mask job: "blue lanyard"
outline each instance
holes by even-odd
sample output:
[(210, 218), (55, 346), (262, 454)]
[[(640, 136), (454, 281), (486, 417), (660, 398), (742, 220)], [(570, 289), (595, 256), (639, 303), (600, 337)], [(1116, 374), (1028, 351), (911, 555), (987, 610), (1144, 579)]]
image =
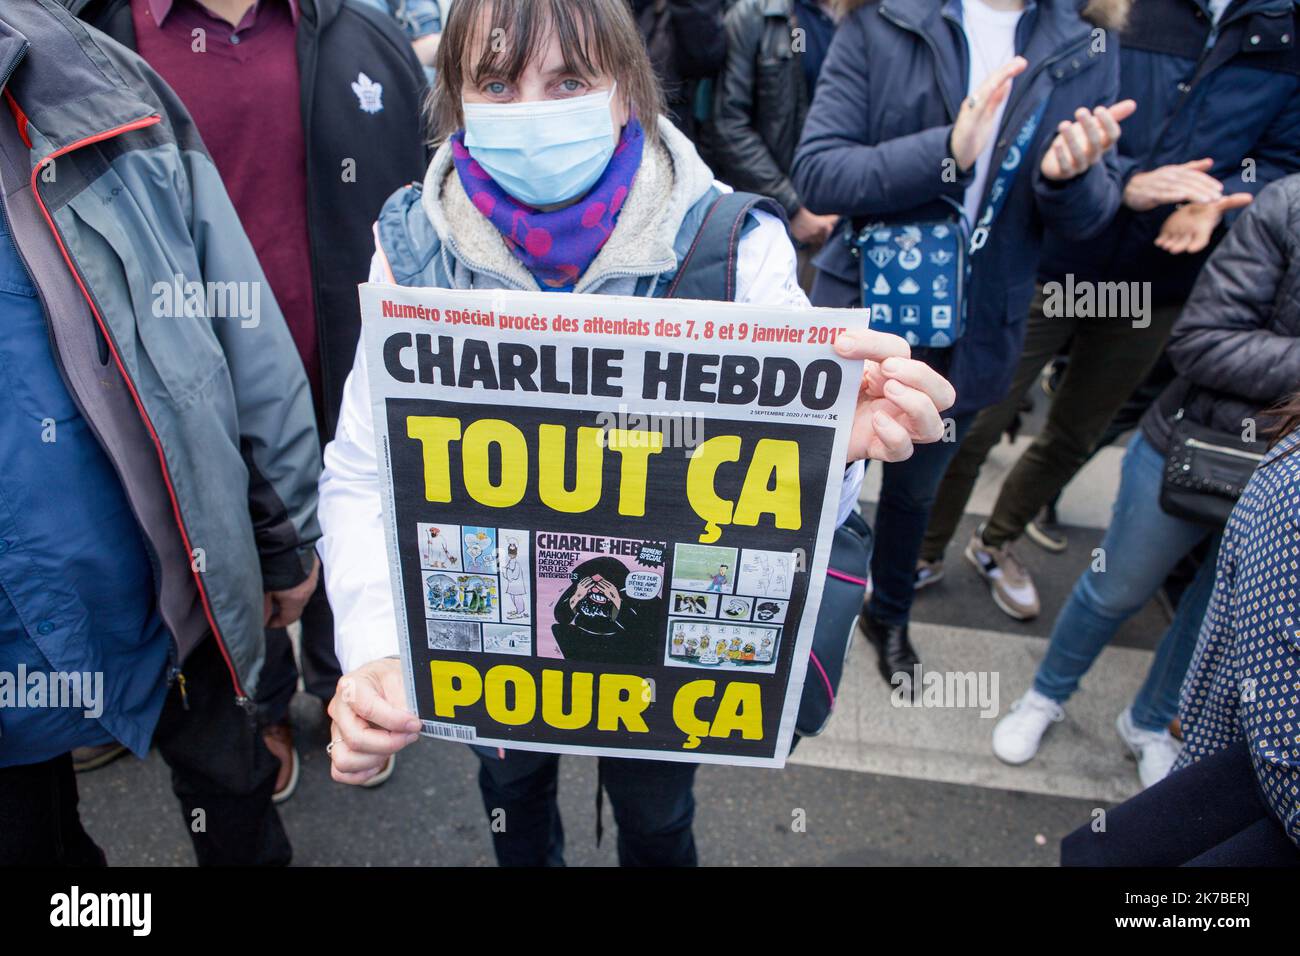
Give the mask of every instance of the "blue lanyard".
[(1026, 121), (997, 170), (985, 209), (972, 233), (969, 247), (972, 255), (986, 244), (993, 222), (1000, 213), (1010, 193), (1012, 185), (1045, 112), (1049, 97), (1045, 97), (1039, 107)]

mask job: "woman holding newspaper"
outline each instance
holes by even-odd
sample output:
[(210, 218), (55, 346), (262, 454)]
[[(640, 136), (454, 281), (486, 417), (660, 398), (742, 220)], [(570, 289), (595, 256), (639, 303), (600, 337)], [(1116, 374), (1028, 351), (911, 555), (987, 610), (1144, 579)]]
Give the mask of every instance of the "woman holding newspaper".
[[(662, 96), (624, 0), (458, 0), (447, 22), (438, 56), (434, 112), (439, 147), (422, 184), (399, 190), (380, 212), (371, 281), (405, 285), (638, 295), (662, 294), (717, 198), (725, 193), (684, 136), (662, 117)], [(336, 612), (336, 644), (345, 673), (329, 711), (334, 721), (330, 751), (335, 780), (361, 785), (416, 739), (422, 724), (408, 711), (381, 518), (381, 495), (366, 370), (360, 349), (346, 388), (338, 432), (326, 451), (320, 505), (327, 584)], [(911, 455), (914, 444), (942, 438), (941, 412), (956, 400), (949, 382), (911, 355), (903, 338), (865, 330), (838, 336), (836, 352), (865, 363), (841, 494), (840, 521), (853, 509), (865, 459), (900, 461)], [(619, 860), (625, 864), (694, 864), (692, 763), (601, 758), (601, 780), (619, 823)], [(501, 864), (561, 864), (563, 840), (556, 803), (557, 754), (477, 748), (485, 809), (506, 812), (509, 828), (493, 827), (494, 848)], [(736, 301), (800, 309), (808, 304), (797, 283), (795, 254), (778, 211), (742, 210), (744, 228), (734, 248)], [(589, 228), (598, 215), (608, 228)]]

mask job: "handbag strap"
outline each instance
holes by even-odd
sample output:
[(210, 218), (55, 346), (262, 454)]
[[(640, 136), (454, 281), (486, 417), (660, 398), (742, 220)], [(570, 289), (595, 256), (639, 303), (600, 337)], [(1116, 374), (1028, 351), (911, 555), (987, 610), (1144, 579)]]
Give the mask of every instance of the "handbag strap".
[(1010, 194), (1011, 188), (1023, 162), (1025, 155), (1036, 133), (1046, 109), (1048, 98), (1044, 98), (1043, 102), (1025, 122), (998, 168), (984, 209), (972, 232), (969, 250), (972, 255), (986, 244), (994, 221), (1001, 212)]

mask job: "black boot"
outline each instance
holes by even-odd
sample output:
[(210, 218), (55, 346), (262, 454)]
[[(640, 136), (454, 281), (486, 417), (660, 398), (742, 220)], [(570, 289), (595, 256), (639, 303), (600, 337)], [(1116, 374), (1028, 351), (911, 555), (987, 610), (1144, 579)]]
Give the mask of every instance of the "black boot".
[[(918, 688), (912, 686), (916, 668), (920, 665), (919, 657), (909, 640), (907, 624), (889, 624), (873, 619), (864, 606), (859, 618), (859, 623), (868, 641), (876, 650), (878, 657), (878, 669), (887, 683), (893, 688), (905, 680), (909, 689), (909, 694), (914, 694)], [(902, 675), (896, 681), (895, 675)]]

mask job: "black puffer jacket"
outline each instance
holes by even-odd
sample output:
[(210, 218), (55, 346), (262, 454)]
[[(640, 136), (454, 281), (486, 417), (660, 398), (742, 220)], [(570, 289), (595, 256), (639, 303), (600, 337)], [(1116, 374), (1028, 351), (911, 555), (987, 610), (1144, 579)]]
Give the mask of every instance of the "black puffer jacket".
[(803, 205), (789, 177), (810, 100), (803, 69), (792, 42), (796, 24), (793, 0), (739, 0), (726, 13), (727, 61), (718, 85), (714, 111), (715, 144), (713, 156), (716, 175), (737, 189), (772, 196), (791, 218)]
[[(1242, 214), (1208, 260), (1171, 335), (1167, 351), (1179, 377), (1169, 385), (1142, 420), (1143, 433), (1158, 451), (1166, 454), (1173, 420), (1181, 407), (1192, 422), (1239, 434), (1248, 420), (1300, 389), (1300, 174), (1294, 174), (1268, 185)], [(1256, 429), (1261, 432), (1270, 422), (1261, 419)]]

